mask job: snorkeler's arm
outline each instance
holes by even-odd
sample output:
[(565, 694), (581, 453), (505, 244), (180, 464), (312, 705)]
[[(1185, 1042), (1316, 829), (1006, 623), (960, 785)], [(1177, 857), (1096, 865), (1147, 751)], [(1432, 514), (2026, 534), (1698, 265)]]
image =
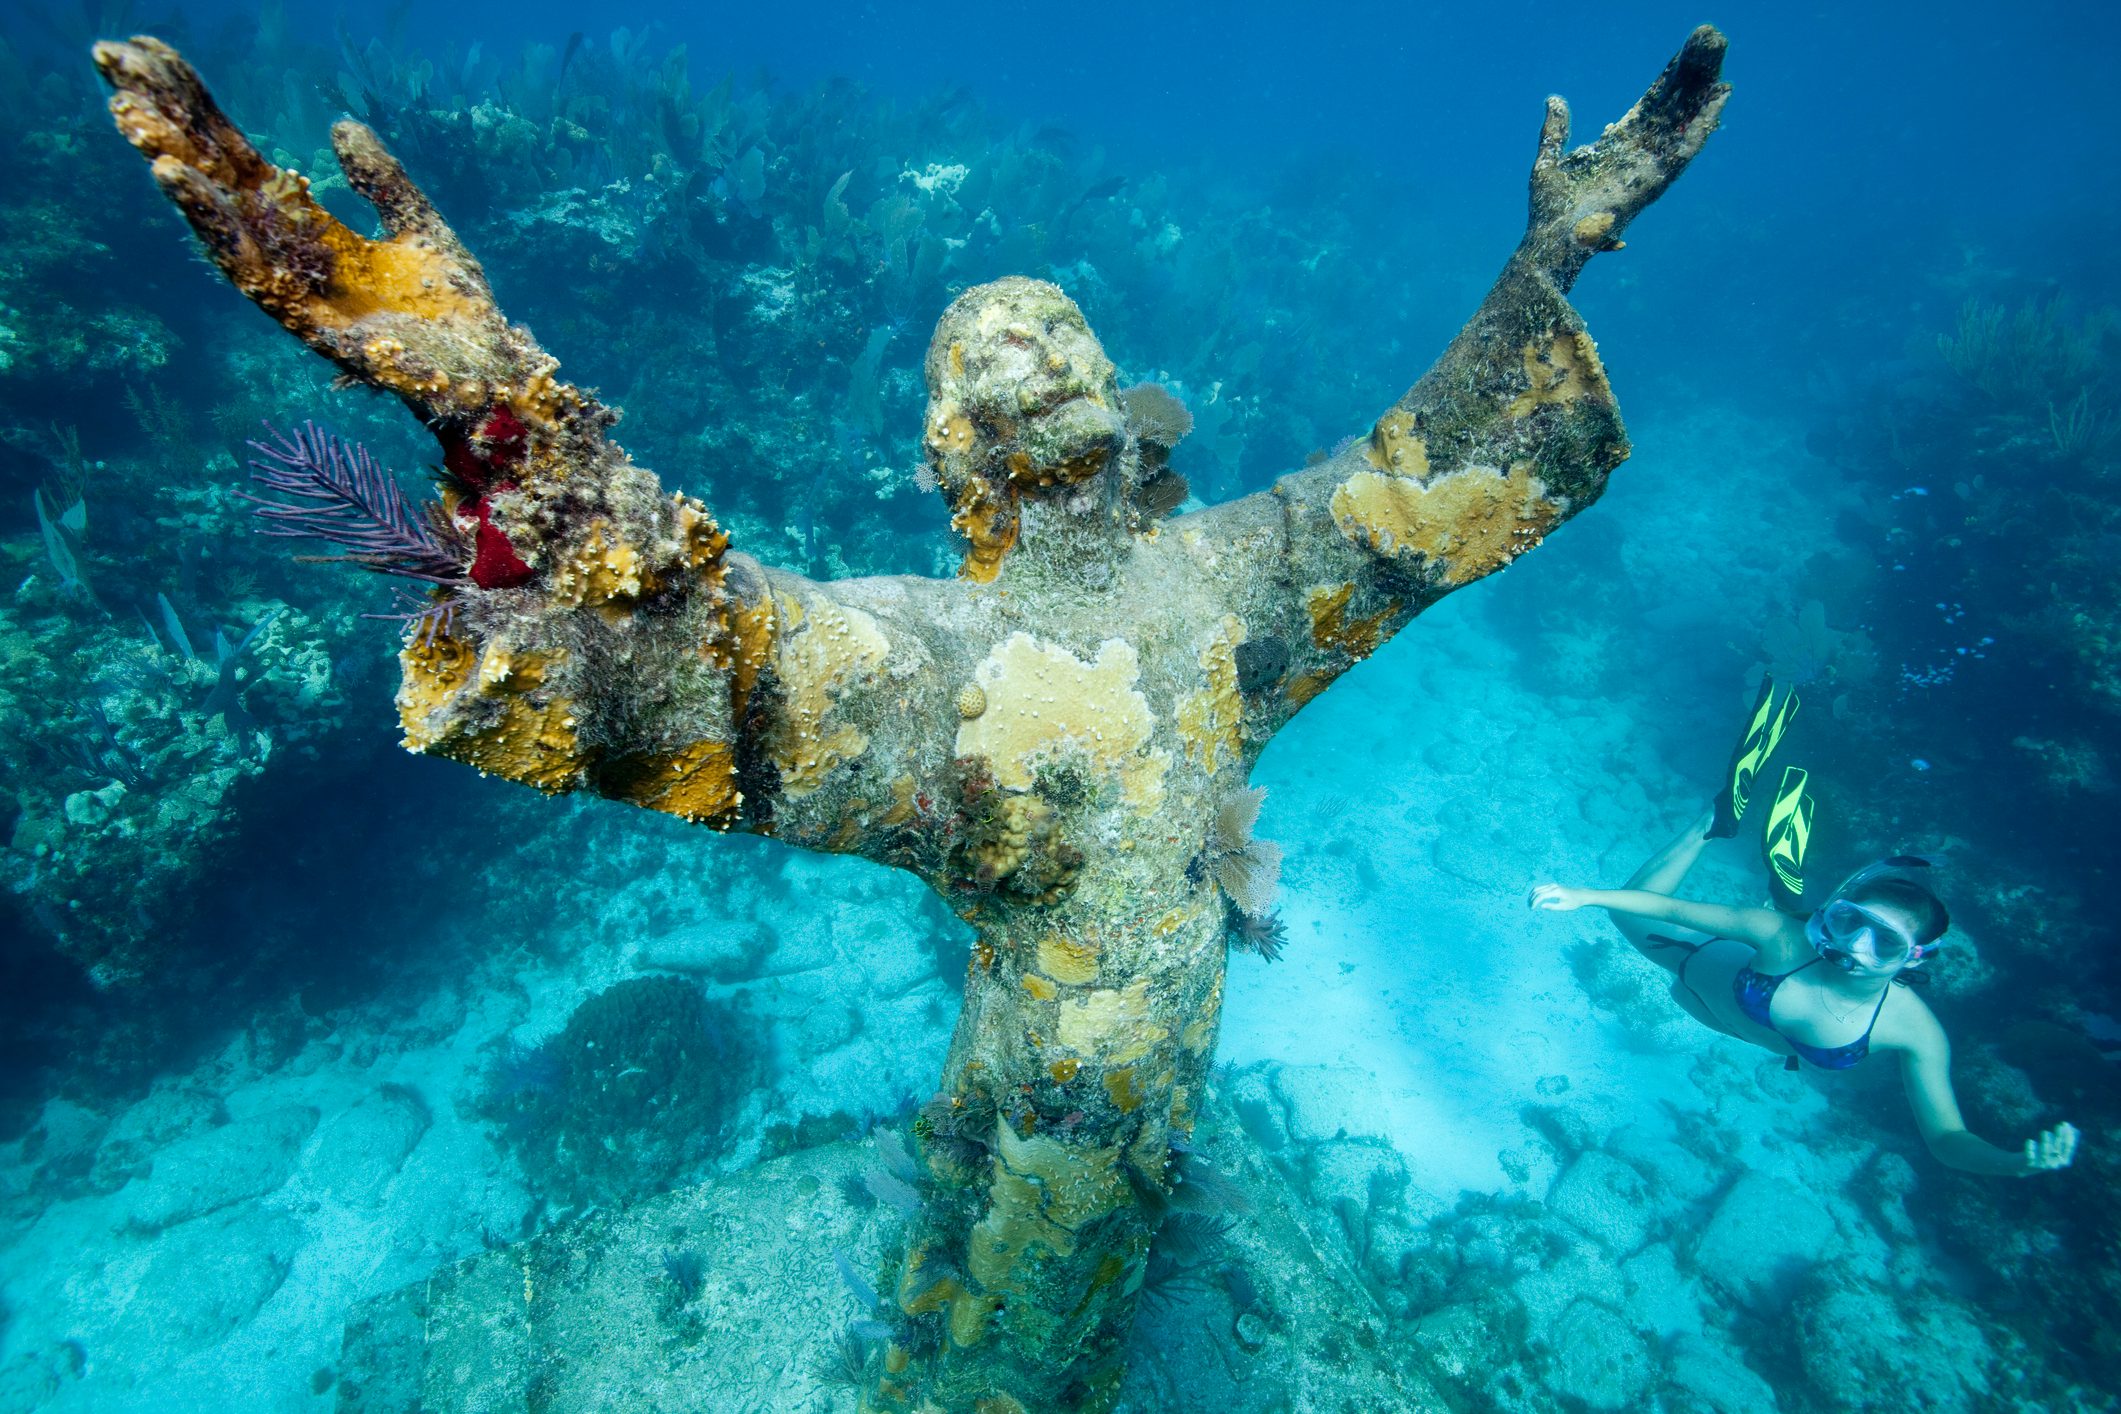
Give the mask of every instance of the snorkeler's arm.
[(2068, 1167), (2074, 1156), (2078, 1132), (2068, 1124), (2059, 1125), (2030, 1140), (2020, 1150), (2007, 1150), (1981, 1139), (1966, 1128), (1950, 1077), (1951, 1045), (1941, 1025), (1919, 997), (1902, 997), (1888, 1037), (1877, 1038), (1879, 1046), (1901, 1052), (1904, 1084), (1916, 1124), (1932, 1156), (1949, 1167), (1987, 1176), (2021, 1176)]
[(1172, 527), (1196, 553), (1218, 564), (1253, 564), (1256, 575), (1227, 574), (1250, 643), (1279, 642), (1260, 657), (1282, 671), (1252, 702), (1273, 728), (1443, 595), (1503, 568), (1601, 495), (1609, 473), (1629, 454), (1625, 432), (1598, 353), (1566, 294), (1593, 254), (1620, 249), (1627, 225), (1680, 175), (1716, 127), (1730, 89), (1719, 80), (1725, 38), (1706, 25), (1695, 32), (1635, 107), (1587, 146), (1568, 151), (1569, 112), (1561, 98), (1549, 98), (1530, 183), (1530, 215), (1523, 239), (1479, 309), (1438, 361), (1361, 439), (1324, 462), (1281, 478), (1271, 490), (1179, 521)]
[[(815, 847), (897, 858), (950, 753), (913, 731), (914, 723), (958, 720), (918, 625), (937, 589), (921, 580), (823, 584), (767, 569), (733, 551), (703, 504), (668, 492), (608, 434), (617, 414), (557, 376), (558, 363), (500, 311), (479, 264), (369, 127), (345, 120), (332, 133), (349, 186), (377, 209), (383, 235), (371, 240), (344, 226), (312, 197), (306, 179), (271, 164), (220, 110), (193, 69), (168, 45), (145, 38), (95, 46), (114, 119), (230, 282), (353, 383), (394, 393), (440, 441), (459, 523), (475, 520), (476, 555), (406, 634), (398, 703), (406, 744), (554, 793), (585, 789), (722, 828), (754, 829)], [(860, 755), (868, 784), (835, 770)]]
[(1650, 890), (1629, 888), (1612, 890), (1574, 888), (1546, 883), (1533, 889), (1529, 901), (1534, 908), (1562, 911), (1583, 907), (1598, 907), (1636, 919), (1748, 943), (1762, 949), (1779, 940), (1789, 921), (1786, 916), (1770, 909), (1726, 906), (1682, 899)]

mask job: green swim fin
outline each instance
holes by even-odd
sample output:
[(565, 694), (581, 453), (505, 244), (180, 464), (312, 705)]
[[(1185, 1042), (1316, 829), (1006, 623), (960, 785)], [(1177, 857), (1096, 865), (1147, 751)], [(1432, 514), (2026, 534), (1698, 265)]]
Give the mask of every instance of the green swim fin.
[(1787, 767), (1770, 805), (1763, 833), (1762, 846), (1769, 873), (1771, 895), (1776, 906), (1787, 913), (1805, 914), (1804, 899), (1803, 865), (1811, 833), (1815, 803), (1806, 790), (1808, 774), (1802, 767)]
[(1799, 699), (1794, 691), (1785, 694), (1778, 708), (1775, 703), (1772, 677), (1763, 677), (1759, 693), (1732, 757), (1715, 804), (1715, 820), (1706, 838), (1734, 837), (1750, 801), (1754, 784), (1798, 711)]

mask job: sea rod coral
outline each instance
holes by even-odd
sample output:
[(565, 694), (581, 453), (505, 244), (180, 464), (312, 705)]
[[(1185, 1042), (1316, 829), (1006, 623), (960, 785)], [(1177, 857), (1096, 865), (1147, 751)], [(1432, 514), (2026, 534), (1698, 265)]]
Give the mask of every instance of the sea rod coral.
[(345, 179), (382, 217), (382, 238), (362, 238), (318, 205), (303, 178), (264, 159), (175, 52), (152, 38), (96, 47), (117, 122), (230, 281), (349, 379), (392, 393), (435, 435), (476, 531), (456, 614), (439, 630), (407, 633), (398, 706), (407, 745), (556, 793), (587, 790), (708, 824), (912, 870), (950, 902), (977, 937), (939, 1104), (979, 1119), (922, 1156), (932, 1181), (909, 1233), (889, 1347), (866, 1369), (874, 1409), (1105, 1410), (1117, 1401), (1129, 1328), (1216, 1047), (1227, 907), (1214, 871), (1188, 868), (1268, 740), (1334, 680), (1444, 594), (1504, 567), (1597, 497), (1628, 445), (1599, 357), (1566, 291), (1700, 152), (1725, 103), (1722, 36), (1704, 26), (1622, 120), (1571, 152), (1567, 106), (1547, 101), (1524, 238), (1476, 314), (1429, 372), (1357, 443), (1253, 496), (1173, 520), (1139, 511), (1163, 458), (1128, 421), (1111, 363), (1074, 303), (1053, 285), (1015, 277), (965, 290), (944, 313), (927, 353), (926, 459), (966, 550), (959, 577), (810, 581), (734, 552), (705, 505), (666, 490), (608, 435), (616, 418), (498, 309), (478, 262), (369, 127), (346, 120), (332, 134)]

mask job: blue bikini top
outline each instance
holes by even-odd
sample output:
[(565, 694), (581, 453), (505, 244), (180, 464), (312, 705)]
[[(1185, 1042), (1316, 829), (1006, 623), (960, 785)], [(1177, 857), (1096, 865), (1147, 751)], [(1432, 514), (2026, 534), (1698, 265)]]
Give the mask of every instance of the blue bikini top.
[(1774, 993), (1781, 983), (1820, 961), (1815, 959), (1786, 974), (1762, 975), (1748, 965), (1741, 968), (1733, 978), (1733, 996), (1740, 1010), (1750, 1019), (1781, 1036), (1795, 1053), (1786, 1061), (1786, 1069), (1796, 1070), (1801, 1060), (1821, 1069), (1844, 1070), (1852, 1068), (1868, 1056), (1870, 1038), (1891, 987), (1887, 986), (1881, 994), (1865, 1032), (1853, 1041), (1836, 1047), (1819, 1047), (1806, 1044), (1781, 1031), (1771, 1019), (1771, 1006)]

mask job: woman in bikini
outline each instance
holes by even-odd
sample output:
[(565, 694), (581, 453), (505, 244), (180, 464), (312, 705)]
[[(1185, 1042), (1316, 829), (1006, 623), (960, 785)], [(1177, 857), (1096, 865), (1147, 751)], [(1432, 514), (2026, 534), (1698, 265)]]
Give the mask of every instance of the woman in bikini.
[(1578, 889), (1548, 882), (1531, 891), (1533, 908), (1560, 911), (1602, 906), (1634, 949), (1675, 976), (1671, 993), (1684, 1009), (1708, 1027), (1786, 1057), (1790, 1068), (1850, 1069), (1874, 1052), (1896, 1052), (1916, 1123), (1932, 1155), (1947, 1166), (1979, 1174), (2018, 1176), (2069, 1166), (2079, 1133), (2063, 1122), (2014, 1150), (2000, 1149), (1966, 1130), (1950, 1081), (1948, 1037), (1927, 1005), (1905, 983), (1934, 950), (1949, 925), (1943, 905), (1914, 876), (1926, 862), (1905, 857), (1882, 861), (1855, 874), (1807, 919), (1760, 907), (1728, 907), (1672, 897), (1707, 842), (1710, 814), (1651, 857), (1620, 890)]

